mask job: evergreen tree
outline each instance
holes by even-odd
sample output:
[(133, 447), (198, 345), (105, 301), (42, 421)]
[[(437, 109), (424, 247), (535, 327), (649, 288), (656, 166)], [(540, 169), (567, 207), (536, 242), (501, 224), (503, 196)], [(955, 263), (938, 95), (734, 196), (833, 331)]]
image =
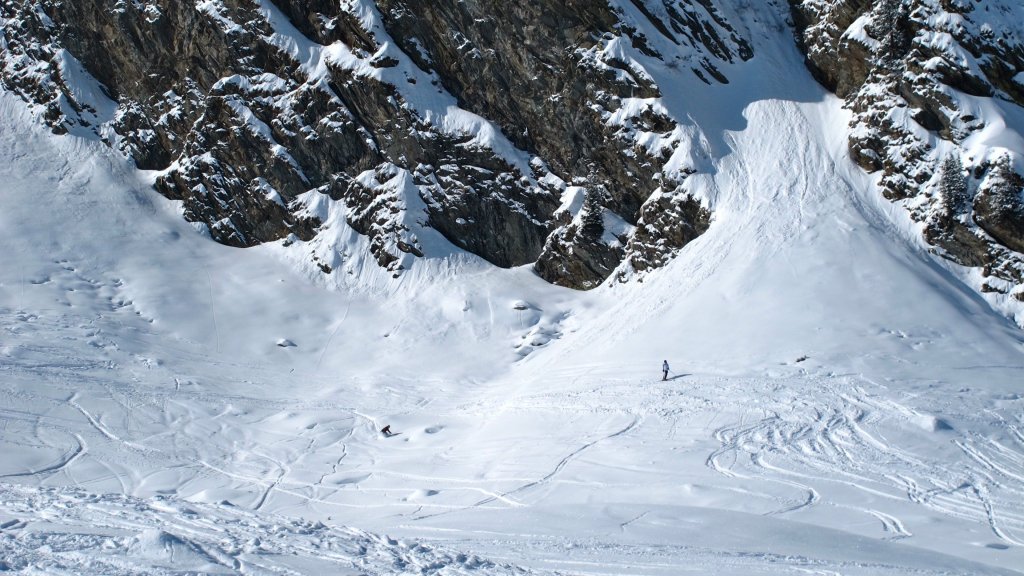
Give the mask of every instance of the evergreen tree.
[(986, 193), (990, 197), (989, 204), (993, 212), (1001, 216), (1015, 215), (1022, 210), (1022, 187), (1024, 187), (1024, 180), (1014, 169), (1009, 155), (1003, 155), (994, 162), (989, 175), (986, 179)]
[(1001, 244), (1012, 250), (1024, 253), (1024, 178), (1014, 170), (1012, 158), (1007, 153), (994, 161), (974, 203), (974, 220), (987, 232)]
[(939, 178), (939, 190), (944, 208), (947, 217), (954, 218), (958, 215), (964, 213), (968, 210), (970, 200), (968, 192), (968, 183), (964, 173), (964, 169), (958, 154), (954, 153), (947, 156), (943, 161), (940, 167)]
[(584, 238), (590, 241), (594, 242), (600, 239), (604, 231), (603, 214), (604, 208), (602, 204), (604, 194), (601, 186), (593, 188), (588, 189), (585, 193), (581, 219), (582, 221), (581, 233)]
[(880, 44), (878, 54), (879, 63), (888, 70), (897, 71), (902, 65), (902, 61), (911, 47), (911, 36), (909, 12), (904, 0), (881, 0), (876, 7), (876, 14), (873, 25), (874, 33)]

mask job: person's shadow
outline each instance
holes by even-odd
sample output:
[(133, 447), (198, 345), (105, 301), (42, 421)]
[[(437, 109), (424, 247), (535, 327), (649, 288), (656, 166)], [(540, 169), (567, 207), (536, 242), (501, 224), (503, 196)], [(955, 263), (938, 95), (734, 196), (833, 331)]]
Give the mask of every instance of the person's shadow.
[(665, 380), (666, 381), (671, 381), (689, 376), (692, 374), (688, 374), (684, 373), (685, 374), (675, 374)]

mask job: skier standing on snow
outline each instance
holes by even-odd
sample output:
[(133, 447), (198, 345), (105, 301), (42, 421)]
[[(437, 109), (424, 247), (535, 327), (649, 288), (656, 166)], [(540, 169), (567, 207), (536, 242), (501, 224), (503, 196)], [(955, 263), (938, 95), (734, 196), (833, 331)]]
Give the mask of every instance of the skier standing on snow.
[(670, 368), (668, 363), (666, 359), (665, 361), (664, 359), (662, 367), (663, 375), (663, 381), (667, 380), (668, 375), (670, 371)]

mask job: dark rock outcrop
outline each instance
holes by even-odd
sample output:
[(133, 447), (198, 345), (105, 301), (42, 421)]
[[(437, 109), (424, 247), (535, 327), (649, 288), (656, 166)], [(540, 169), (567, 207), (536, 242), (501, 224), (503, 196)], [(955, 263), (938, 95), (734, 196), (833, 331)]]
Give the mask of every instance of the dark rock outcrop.
[(662, 267), (684, 246), (705, 232), (710, 225), (711, 213), (696, 200), (682, 193), (659, 194), (646, 204), (636, 231), (627, 246), (633, 269), (641, 272)]
[[(6, 48), (0, 58), (0, 81), (27, 100), (45, 106), (44, 118), (58, 131), (92, 132), (134, 159), (140, 168), (159, 171), (157, 191), (183, 203), (184, 216), (220, 242), (242, 247), (275, 240), (312, 241), (325, 235), (324, 197), (343, 206), (347, 224), (367, 237), (376, 262), (397, 274), (413, 258), (426, 256), (416, 231), (432, 227), (456, 245), (502, 267), (535, 263), (539, 274), (555, 283), (582, 289), (598, 285), (624, 262), (643, 271), (660, 265), (707, 226), (708, 214), (662, 192), (664, 180), (683, 177), (666, 170), (668, 153), (639, 143), (653, 134), (667, 140), (680, 126), (656, 104), (662, 91), (640, 60), (685, 62), (703, 83), (729, 82), (724, 65), (754, 57), (751, 47), (711, 0), (633, 0), (630, 13), (605, 2), (499, 2), (495, 0), (443, 0), (428, 3), (382, 0), (369, 7), (324, 0), (185, 0), (83, 0), (9, 0), (1, 5)], [(615, 235), (581, 232), (570, 213), (558, 213), (566, 183), (603, 190), (601, 212), (622, 229)], [(314, 257), (322, 270), (334, 271), (339, 258), (323, 253)], [(685, 58), (667, 53), (665, 47), (685, 47)]]
[(1012, 250), (1024, 253), (1024, 177), (1015, 171), (1009, 158), (1004, 156), (995, 162), (986, 179), (982, 183), (974, 202), (974, 218), (980, 227), (1003, 245)]

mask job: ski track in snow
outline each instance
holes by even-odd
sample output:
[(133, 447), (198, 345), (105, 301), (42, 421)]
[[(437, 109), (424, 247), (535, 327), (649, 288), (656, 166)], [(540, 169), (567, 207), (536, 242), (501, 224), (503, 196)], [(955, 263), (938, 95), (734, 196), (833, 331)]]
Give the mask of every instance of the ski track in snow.
[[(639, 442), (656, 442), (667, 448), (696, 431), (707, 468), (727, 481), (763, 515), (797, 518), (823, 506), (873, 518), (880, 538), (913, 542), (916, 526), (901, 516), (910, 508), (878, 508), (884, 501), (909, 503), (958, 520), (986, 525), (997, 542), (1016, 547), (1024, 530), (1024, 441), (1018, 425), (1008, 425), (1006, 437), (996, 439), (967, 429), (948, 430), (936, 419), (884, 396), (885, 388), (864, 378), (800, 375), (751, 379), (690, 374), (680, 381), (650, 383), (592, 374), (586, 378), (553, 372), (548, 379), (574, 383), (558, 391), (483, 390), (476, 400), (447, 407), (410, 395), (407, 409), (430, 405), (440, 421), (462, 414), (546, 415), (568, 422), (603, 422), (608, 432), (594, 435), (554, 460), (531, 479), (500, 474), (473, 481), (469, 475), (411, 474), (374, 446), (377, 424), (356, 412), (298, 401), (250, 398), (180, 382), (193, 379), (160, 377), (166, 389), (135, 388), (132, 402), (121, 401), (133, 378), (131, 371), (112, 371), (110, 361), (84, 354), (53, 365), (33, 359), (47, 354), (49, 328), (78, 326), (102, 334), (105, 321), (36, 315), (30, 323), (22, 312), (6, 313), (3, 321), (17, 328), (21, 362), (3, 365), (7, 381), (45, 382), (44, 388), (5, 388), (5, 427), (0, 439), (10, 442), (25, 431), (40, 445), (64, 445), (53, 461), (26, 472), (3, 474), (39, 487), (66, 485), (160, 498), (174, 497), (269, 512), (316, 506), (322, 511), (403, 509), (391, 495), (434, 485), (443, 496), (409, 502), (406, 517), (418, 523), (475, 509), (511, 509), (543, 505), (551, 489), (592, 485), (601, 491), (615, 486), (591, 470), (613, 465), (608, 455), (636, 450)], [(937, 459), (890, 442), (887, 437), (901, 430), (943, 438), (960, 458)], [(868, 498), (861, 506), (830, 497), (836, 486), (851, 488)], [(186, 358), (199, 373), (218, 368), (221, 360), (189, 353)], [(82, 397), (81, 382), (95, 382), (104, 394)], [(639, 512), (620, 524), (625, 531), (646, 520)], [(16, 406), (49, 405), (37, 418)], [(533, 463), (525, 461), (516, 476), (528, 476)], [(978, 418), (968, 406), (954, 418)], [(671, 483), (680, 473), (666, 468)], [(485, 497), (459, 502), (474, 493)], [(437, 435), (424, 432), (419, 442)]]
[[(218, 574), (389, 574), (400, 573), (460, 575), (465, 574), (525, 574), (529, 571), (506, 564), (497, 564), (474, 555), (450, 552), (441, 548), (374, 535), (350, 528), (331, 528), (321, 523), (257, 514), (244, 509), (185, 502), (161, 497), (145, 500), (119, 495), (99, 495), (72, 489), (40, 489), (0, 484), (0, 515), (20, 518), (0, 523), (0, 566), (4, 571), (43, 573), (82, 573), (111, 575), (162, 575), (189, 573)], [(47, 531), (50, 521), (59, 521), (58, 531)]]
[[(442, 544), (425, 544), (348, 528), (331, 527), (319, 522), (256, 513), (242, 508), (187, 502), (161, 496), (143, 500), (122, 495), (102, 495), (68, 488), (33, 488), (0, 484), (0, 516), (14, 518), (0, 522), (0, 548), (4, 570), (119, 575), (214, 574), (435, 574), (452, 576), (478, 574), (543, 574), (549, 571), (520, 568), (499, 557), (490, 559), (474, 554), (452, 552)], [(704, 573), (715, 566), (731, 574), (809, 574), (893, 575), (910, 573), (927, 576), (952, 573), (946, 570), (926, 569), (907, 570), (898, 564), (857, 561), (835, 561), (801, 554), (724, 552), (688, 545), (655, 545), (603, 544), (580, 547), (563, 538), (534, 538), (523, 534), (525, 547), (542, 563), (560, 564), (565, 575), (629, 574), (641, 564), (651, 574)], [(485, 541), (485, 545), (501, 548), (503, 540)], [(480, 542), (457, 540), (448, 543), (470, 546)], [(687, 558), (687, 567), (678, 564), (681, 557)], [(48, 529), (55, 521), (60, 530)], [(632, 559), (617, 562), (608, 558)]]
[[(787, 483), (809, 492), (807, 499), (770, 513), (786, 513), (819, 503), (819, 495), (806, 484), (844, 484), (866, 493), (892, 499), (904, 492), (907, 499), (949, 516), (988, 523), (994, 535), (1009, 544), (1020, 545), (1017, 534), (1024, 534), (1024, 511), (1018, 503), (1024, 498), (1024, 485), (1020, 477), (1024, 446), (1014, 435), (1015, 445), (1008, 447), (988, 438), (978, 440), (950, 439), (971, 458), (942, 463), (904, 451), (869, 431), (868, 427), (883, 421), (897, 421), (912, 426), (921, 426), (913, 418), (923, 418), (894, 403), (878, 401), (847, 381), (830, 385), (837, 405), (820, 407), (794, 397), (777, 399), (767, 410), (772, 411), (795, 405), (803, 409), (783, 415), (778, 413), (749, 425), (732, 425), (719, 428), (714, 435), (722, 444), (706, 459), (707, 466), (728, 477), (758, 477), (770, 481)], [(886, 529), (904, 537), (909, 534), (899, 518), (865, 510), (881, 519)], [(857, 391), (852, 395), (836, 389), (849, 387)]]
[[(731, 398), (734, 423), (717, 427), (711, 434), (720, 446), (712, 450), (704, 462), (709, 468), (731, 480), (769, 482), (789, 489), (782, 492), (750, 490), (750, 494), (770, 499), (775, 505), (762, 511), (766, 515), (791, 515), (807, 508), (822, 505), (856, 510), (879, 520), (886, 538), (911, 538), (912, 532), (900, 517), (867, 507), (859, 508), (821, 497), (833, 485), (849, 487), (873, 499), (911, 502), (951, 517), (989, 524), (993, 536), (1008, 544), (1019, 545), (1017, 534), (1024, 534), (1022, 465), (1024, 461), (1024, 444), (1017, 429), (1011, 426), (1010, 447), (990, 438), (972, 440), (949, 438), (957, 432), (920, 429), (958, 447), (969, 457), (942, 462), (901, 449), (873, 430), (880, 426), (908, 427), (913, 431), (930, 424), (930, 419), (895, 402), (880, 400), (864, 389), (872, 383), (856, 378), (827, 377), (750, 381), (713, 378), (712, 383), (690, 378), (685, 390), (650, 396), (643, 405), (651, 417), (667, 420), (666, 426), (673, 431), (681, 422), (722, 419), (722, 409), (705, 409), (719, 402), (700, 397), (712, 389), (722, 398)], [(554, 393), (502, 400), (502, 410), (619, 413), (617, 387), (622, 384), (609, 382), (607, 391), (599, 387), (573, 394)], [(670, 396), (685, 396), (691, 406), (681, 411), (656, 407)], [(557, 465), (544, 481), (555, 481), (568, 460), (597, 442), (586, 444)], [(735, 401), (739, 398), (750, 398), (751, 390), (762, 392), (749, 407)], [(756, 411), (767, 415), (749, 423), (747, 415)], [(627, 428), (602, 440), (609, 440), (634, 428), (636, 420)], [(472, 410), (486, 413), (490, 407), (478, 404)]]
[[(486, 268), (413, 297), (399, 291), (373, 304), (319, 291), (274, 267), (267, 252), (231, 251), (193, 237), (177, 212), (142, 192), (137, 177), (90, 143), (43, 134), (8, 94), (1, 95), (0, 156), (1, 191), (16, 199), (0, 213), (0, 234), (15, 261), (0, 272), (0, 571), (93, 574), (241, 573), (246, 574), (521, 574), (548, 570), (563, 574), (935, 574), (1020, 573), (1024, 552), (1024, 401), (1019, 394), (1020, 342), (941, 271), (885, 205), (867, 195), (869, 181), (842, 162), (845, 134), (828, 135), (816, 113), (843, 117), (837, 104), (799, 86), (764, 101), (720, 101), (735, 117), (702, 126), (726, 147), (710, 172), (689, 177), (716, 212), (712, 228), (641, 285), (608, 286), (582, 297)], [(490, 363), (527, 329), (512, 303), (534, 298), (546, 314), (573, 312), (575, 328), (500, 374), (442, 370), (483, 357)], [(692, 367), (666, 383), (639, 376), (681, 349)], [(414, 542), (341, 525), (414, 536)], [(386, 421), (401, 434), (385, 439), (377, 431)], [(461, 312), (431, 316), (452, 302)], [(296, 338), (292, 348), (274, 345), (284, 336)], [(38, 218), (54, 233), (34, 231)], [(441, 348), (417, 348), (436, 338)]]

